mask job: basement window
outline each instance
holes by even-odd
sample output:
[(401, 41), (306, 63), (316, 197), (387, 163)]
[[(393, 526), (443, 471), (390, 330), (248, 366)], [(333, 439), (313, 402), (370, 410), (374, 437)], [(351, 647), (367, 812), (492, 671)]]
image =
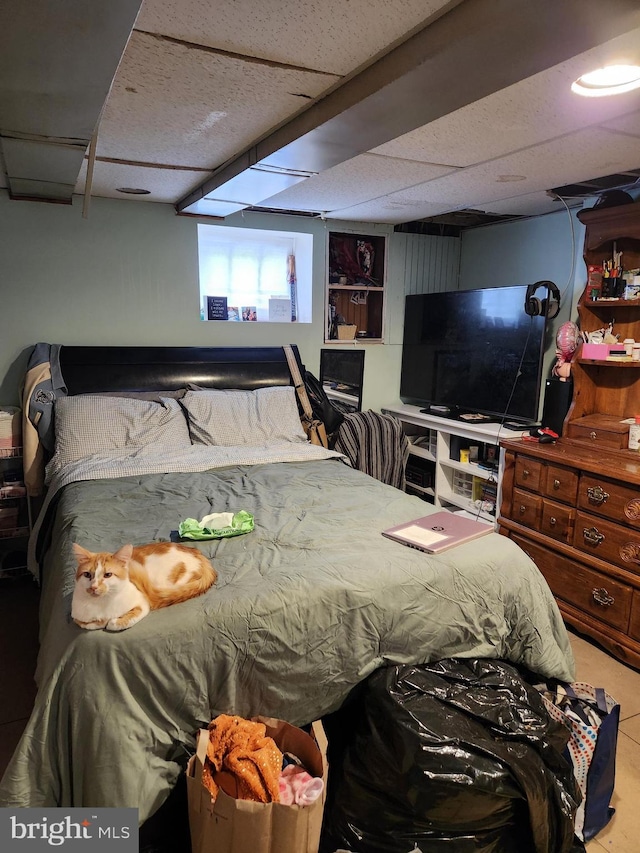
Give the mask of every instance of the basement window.
[(207, 321), (302, 323), (311, 323), (312, 263), (313, 236), (309, 234), (197, 224), (198, 242), (201, 319)]

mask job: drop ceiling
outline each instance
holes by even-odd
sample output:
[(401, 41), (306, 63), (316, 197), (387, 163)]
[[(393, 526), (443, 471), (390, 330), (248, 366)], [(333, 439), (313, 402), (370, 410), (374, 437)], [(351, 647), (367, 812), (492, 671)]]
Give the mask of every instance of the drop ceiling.
[[(0, 182), (12, 198), (70, 202), (73, 194), (167, 203), (184, 213), (219, 212), (221, 207), (206, 196), (244, 206), (345, 220), (398, 224), (466, 211), (495, 216), (530, 216), (560, 209), (562, 203), (547, 191), (619, 173), (640, 169), (640, 91), (609, 98), (579, 98), (568, 87), (581, 73), (614, 61), (640, 63), (640, 4), (634, 0), (462, 0), (237, 0), (233, 3), (208, 0), (118, 0), (91, 5), (81, 0), (33, 0), (0, 7)], [(146, 195), (122, 195), (117, 188), (144, 188)], [(282, 174), (290, 186), (282, 191), (272, 189)]]

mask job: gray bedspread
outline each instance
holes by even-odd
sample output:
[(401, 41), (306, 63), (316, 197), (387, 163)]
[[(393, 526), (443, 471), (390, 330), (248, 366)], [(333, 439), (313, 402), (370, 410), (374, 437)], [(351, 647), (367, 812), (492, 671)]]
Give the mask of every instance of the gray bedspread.
[[(528, 557), (511, 540), (494, 533), (433, 558), (380, 536), (384, 528), (429, 513), (433, 508), (334, 459), (224, 467), (206, 472), (150, 474), (69, 483), (59, 494), (52, 540), (43, 569), (38, 695), (31, 718), (0, 786), (0, 806), (137, 806), (142, 822), (161, 805), (182, 771), (197, 729), (221, 712), (273, 716), (303, 725), (337, 708), (353, 686), (384, 664), (419, 663), (451, 656), (495, 657), (522, 664), (544, 676), (572, 680), (573, 661), (565, 628), (546, 582)], [(69, 620), (75, 568), (70, 547), (75, 540), (91, 550), (115, 550), (119, 545), (169, 539), (181, 519), (243, 508), (255, 514), (255, 531), (235, 538), (193, 544), (211, 557), (220, 576), (215, 587), (199, 598), (155, 612), (122, 634), (83, 631)]]

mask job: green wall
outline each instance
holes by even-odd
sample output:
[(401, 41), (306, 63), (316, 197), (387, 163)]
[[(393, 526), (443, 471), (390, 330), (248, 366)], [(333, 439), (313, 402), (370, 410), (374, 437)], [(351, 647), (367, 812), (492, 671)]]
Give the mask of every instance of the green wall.
[[(76, 197), (72, 206), (9, 200), (6, 190), (0, 190), (0, 404), (15, 404), (31, 347), (39, 341), (72, 345), (216, 345), (220, 346), (297, 344), (308, 368), (317, 375), (324, 333), (327, 230), (332, 229), (387, 235), (385, 344), (342, 344), (366, 349), (363, 407), (376, 409), (398, 402), (405, 293), (533, 282), (544, 277), (555, 281), (563, 292), (563, 307), (555, 327), (573, 314), (571, 306), (584, 284), (584, 266), (581, 260), (583, 228), (572, 214), (573, 235), (566, 212), (465, 231), (462, 240), (396, 233), (391, 226), (341, 222), (275, 214), (239, 213), (223, 222), (228, 225), (304, 232), (314, 234), (312, 324), (279, 324), (203, 323), (199, 318), (196, 218), (177, 216), (171, 205), (129, 200), (92, 199), (88, 219), (82, 218), (82, 198)], [(554, 340), (552, 334), (546, 365), (553, 362)]]
[[(556, 284), (561, 294), (561, 307), (556, 318), (549, 321), (543, 371), (544, 380), (550, 378), (554, 363), (557, 331), (564, 322), (577, 319), (577, 302), (586, 284), (586, 268), (582, 257), (585, 228), (577, 218), (577, 209), (562, 209), (554, 213), (477, 228), (463, 233), (460, 278), (460, 289), (497, 286), (529, 285), (541, 280), (550, 280)], [(543, 299), (546, 292), (542, 288), (536, 291), (537, 298)], [(542, 414), (543, 398), (541, 394), (540, 409)]]
[[(224, 221), (229, 225), (308, 232), (314, 234), (313, 284), (313, 324), (265, 324), (203, 323), (199, 318), (199, 302), (196, 218), (178, 216), (170, 205), (124, 200), (92, 199), (88, 219), (82, 217), (82, 198), (76, 197), (72, 206), (9, 200), (6, 190), (0, 192), (0, 404), (15, 404), (31, 346), (38, 341), (76, 345), (212, 345), (221, 346), (297, 344), (308, 368), (317, 375), (324, 332), (324, 295), (326, 268), (326, 230), (332, 227), (392, 235), (392, 227), (358, 223), (331, 223), (312, 218), (253, 213), (239, 214)], [(388, 262), (388, 306), (393, 316), (387, 323), (389, 346), (356, 344), (366, 349), (364, 407), (378, 408), (397, 398), (401, 343), (404, 282), (395, 272), (391, 244)]]

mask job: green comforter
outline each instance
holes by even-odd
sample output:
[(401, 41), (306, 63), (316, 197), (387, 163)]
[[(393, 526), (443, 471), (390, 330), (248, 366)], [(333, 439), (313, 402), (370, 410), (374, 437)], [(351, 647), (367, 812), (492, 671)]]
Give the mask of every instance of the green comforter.
[[(0, 788), (0, 806), (137, 806), (142, 822), (162, 804), (194, 748), (194, 733), (219, 713), (263, 714), (303, 725), (337, 708), (354, 685), (385, 664), (424, 662), (451, 656), (495, 657), (521, 664), (545, 677), (573, 678), (573, 660), (564, 626), (546, 582), (528, 557), (510, 540), (495, 533), (433, 557), (383, 538), (382, 529), (430, 512), (429, 505), (353, 470), (336, 459), (233, 466), (200, 473), (151, 474), (69, 483), (59, 494), (51, 543), (44, 563), (41, 609), (41, 648), (37, 676), (39, 687), (35, 708)], [(169, 539), (182, 519), (244, 508), (255, 516), (255, 530), (244, 536), (192, 544), (211, 557), (219, 574), (218, 584), (201, 597), (153, 613), (122, 634), (83, 631), (69, 620), (75, 568), (70, 545), (75, 541), (92, 550), (112, 550), (123, 544)]]

